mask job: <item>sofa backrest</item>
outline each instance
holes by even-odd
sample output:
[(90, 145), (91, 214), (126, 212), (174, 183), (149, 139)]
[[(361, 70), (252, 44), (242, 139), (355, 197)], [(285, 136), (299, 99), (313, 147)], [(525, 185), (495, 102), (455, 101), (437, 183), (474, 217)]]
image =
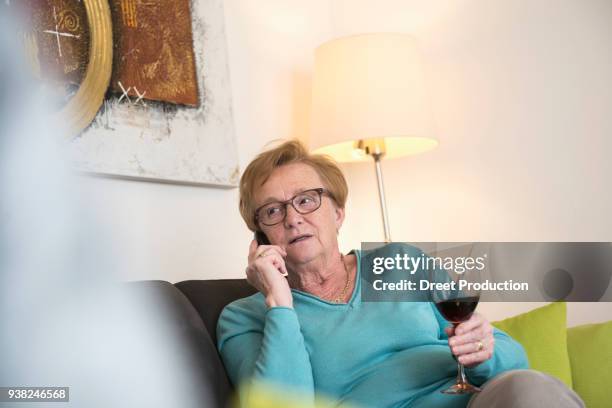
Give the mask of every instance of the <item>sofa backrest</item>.
[(189, 280), (175, 283), (175, 285), (187, 298), (199, 314), (215, 345), (217, 340), (216, 326), (220, 314), (224, 307), (235, 300), (255, 294), (257, 290), (249, 284), (245, 279), (223, 279), (221, 280)]

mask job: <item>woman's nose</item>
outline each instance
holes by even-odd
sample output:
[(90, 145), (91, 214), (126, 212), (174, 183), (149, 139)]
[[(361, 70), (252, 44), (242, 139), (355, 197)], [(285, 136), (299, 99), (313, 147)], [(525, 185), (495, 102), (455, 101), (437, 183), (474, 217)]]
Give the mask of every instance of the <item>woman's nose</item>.
[(294, 209), (292, 205), (287, 205), (286, 210), (285, 224), (287, 228), (300, 224), (303, 222), (303, 215), (296, 211), (295, 208)]

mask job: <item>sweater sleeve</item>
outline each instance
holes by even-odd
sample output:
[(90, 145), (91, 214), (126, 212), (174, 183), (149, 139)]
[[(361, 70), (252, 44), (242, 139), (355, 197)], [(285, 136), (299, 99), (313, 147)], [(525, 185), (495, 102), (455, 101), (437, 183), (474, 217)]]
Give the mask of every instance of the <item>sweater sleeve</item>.
[[(526, 354), (524, 348), (507, 334), (499, 329), (495, 328), (493, 334), (495, 341), (493, 356), (488, 360), (476, 366), (470, 368), (466, 367), (465, 372), (470, 382), (477, 386), (481, 385), (490, 379), (505, 371), (516, 369), (525, 369), (529, 366)], [(433, 309), (439, 324), (440, 329), (439, 334), (441, 339), (449, 339), (444, 330), (449, 324), (439, 312), (436, 307), (432, 304)]]
[[(275, 307), (267, 309), (263, 306), (259, 307), (250, 307), (244, 304), (229, 304), (221, 314), (218, 324), (218, 349), (232, 383), (236, 386), (248, 385), (254, 381), (279, 386), (285, 391), (289, 389), (299, 393), (302, 400), (314, 399), (314, 384), (310, 360), (300, 328), (298, 317), (294, 309), (285, 307)], [(240, 397), (243, 401), (247, 397), (241, 393)]]
[(493, 356), (488, 360), (472, 368), (466, 368), (465, 372), (469, 380), (475, 384), (480, 385), (492, 378), (505, 371), (516, 369), (525, 369), (529, 367), (526, 353), (522, 345), (513, 339), (506, 333), (494, 327), (494, 336), (495, 342)]

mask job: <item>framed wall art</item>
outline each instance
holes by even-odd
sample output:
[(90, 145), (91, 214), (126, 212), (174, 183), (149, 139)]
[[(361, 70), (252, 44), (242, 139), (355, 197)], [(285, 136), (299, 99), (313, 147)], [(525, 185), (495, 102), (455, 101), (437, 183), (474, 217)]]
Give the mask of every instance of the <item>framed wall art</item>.
[(22, 7), (29, 8), (29, 32), (24, 33), (26, 48), (35, 69), (60, 90), (57, 99), (64, 99), (64, 105), (59, 111), (70, 128), (69, 155), (78, 170), (94, 174), (164, 182), (210, 185), (232, 187), (237, 185), (239, 174), (231, 101), (231, 94), (222, 0), (23, 0)]

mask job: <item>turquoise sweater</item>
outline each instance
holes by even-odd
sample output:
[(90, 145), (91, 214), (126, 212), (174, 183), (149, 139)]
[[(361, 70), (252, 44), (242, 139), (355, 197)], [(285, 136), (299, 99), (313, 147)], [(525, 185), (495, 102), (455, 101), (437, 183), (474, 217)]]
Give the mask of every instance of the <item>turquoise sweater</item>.
[[(457, 370), (456, 362), (452, 357), (444, 330), (449, 324), (439, 313), (433, 304), (426, 302), (361, 302), (361, 251), (355, 250), (358, 262), (356, 287), (348, 304), (334, 304), (293, 288), (294, 309), (283, 307), (266, 308), (264, 296), (260, 293), (233, 302), (223, 310), (218, 323), (218, 347), (229, 376), (234, 385), (243, 384), (246, 380), (257, 379), (279, 384), (283, 390), (299, 391), (302, 399), (311, 399), (315, 393), (325, 396), (339, 403), (346, 402), (365, 407), (464, 407), (471, 396), (444, 395), (438, 392), (455, 382)], [(495, 352), (491, 359), (475, 367), (466, 369), (469, 380), (477, 386), (504, 371), (528, 367), (526, 355), (522, 347), (505, 333), (495, 329)], [(389, 256), (390, 252), (397, 253), (397, 243), (376, 250), (376, 256)], [(417, 249), (406, 245), (405, 250), (412, 252)]]

